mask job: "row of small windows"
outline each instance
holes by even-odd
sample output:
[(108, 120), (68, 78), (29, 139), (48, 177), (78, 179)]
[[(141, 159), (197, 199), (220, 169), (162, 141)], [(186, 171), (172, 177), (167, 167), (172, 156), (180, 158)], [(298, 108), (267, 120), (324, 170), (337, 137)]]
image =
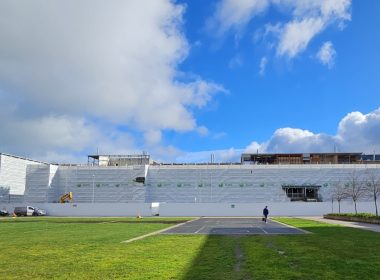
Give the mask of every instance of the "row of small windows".
[(85, 188), (88, 187), (93, 187), (91, 186), (98, 187), (121, 187), (136, 186), (136, 184), (120, 183), (115, 184), (105, 183), (93, 183), (95, 184), (89, 183), (80, 183), (75, 186), (79, 188), (83, 187)]
[[(253, 183), (219, 183), (217, 186), (221, 188), (226, 187), (232, 187), (236, 186), (243, 187), (251, 187), (255, 186), (264, 187), (269, 186), (272, 184), (268, 184), (262, 183), (254, 185)], [(94, 187), (117, 187), (115, 188), (121, 187), (136, 186), (136, 184), (132, 183), (118, 183), (114, 184), (110, 183), (94, 183)], [(175, 184), (176, 187), (195, 187), (195, 186), (200, 188), (205, 187), (211, 187), (211, 183), (199, 183), (195, 184), (191, 183), (179, 183)], [(149, 183), (145, 185), (148, 186), (155, 186), (160, 188), (163, 187), (168, 187), (173, 186), (173, 184), (169, 183), (161, 183), (153, 184)], [(80, 183), (76, 185), (76, 187), (81, 188), (81, 187), (85, 188), (92, 187), (92, 183)], [(325, 187), (328, 187), (328, 183), (325, 183), (321, 186)], [(283, 184), (281, 185), (285, 186), (288, 184)], [(305, 184), (306, 187), (310, 184)], [(310, 186), (312, 185), (311, 183)]]
[[(231, 187), (235, 186), (244, 187), (251, 187), (255, 185), (252, 183), (220, 183), (216, 185), (221, 188), (224, 187)], [(195, 187), (195, 186), (200, 188), (205, 187), (211, 187), (211, 183), (200, 183), (196, 184), (186, 183), (178, 183), (174, 185), (178, 187)], [(167, 183), (159, 183), (155, 185), (152, 186), (163, 187), (168, 186), (173, 186), (173, 184)], [(260, 187), (264, 187), (265, 185), (266, 184), (263, 183), (259, 184)], [(151, 184), (147, 184), (147, 186), (151, 186), (153, 185)]]
[[(124, 183), (111, 184), (109, 183), (94, 183), (94, 187), (121, 187), (136, 186), (136, 184), (130, 183), (132, 184)], [(254, 184), (252, 183), (220, 183), (219, 182), (218, 187), (231, 187), (235, 186), (246, 187), (254, 186)], [(196, 186), (201, 188), (202, 187), (211, 187), (211, 183), (200, 183), (196, 184), (188, 183), (177, 183), (176, 186), (179, 187), (192, 187)], [(93, 187), (92, 183), (80, 183), (76, 185), (78, 188), (82, 187), (86, 188), (87, 187)], [(159, 184), (155, 184), (152, 186), (163, 187), (171, 186), (174, 184), (166, 183), (157, 183)], [(266, 185), (263, 183), (258, 186), (263, 187)], [(151, 186), (153, 185), (149, 183), (145, 185), (147, 186)]]

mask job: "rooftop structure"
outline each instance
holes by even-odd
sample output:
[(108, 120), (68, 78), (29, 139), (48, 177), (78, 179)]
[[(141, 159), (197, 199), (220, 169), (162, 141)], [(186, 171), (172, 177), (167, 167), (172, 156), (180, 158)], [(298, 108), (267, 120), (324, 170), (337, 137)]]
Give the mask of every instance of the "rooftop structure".
[(362, 153), (280, 153), (270, 154), (248, 153), (244, 153), (241, 157), (241, 163), (244, 164), (356, 164), (362, 162)]
[(137, 155), (89, 155), (88, 158), (88, 164), (102, 166), (121, 166), (140, 165), (144, 165), (151, 164), (150, 157), (148, 154), (144, 153), (143, 154)]

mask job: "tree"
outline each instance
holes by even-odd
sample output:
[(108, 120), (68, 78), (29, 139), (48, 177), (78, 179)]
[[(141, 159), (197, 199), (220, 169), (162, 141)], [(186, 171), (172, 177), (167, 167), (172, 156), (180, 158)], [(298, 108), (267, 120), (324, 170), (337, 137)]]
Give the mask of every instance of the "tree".
[(334, 199), (338, 201), (339, 214), (341, 212), (340, 201), (348, 197), (344, 185), (341, 181), (339, 181), (334, 183), (333, 182), (332, 197), (333, 201)]
[(366, 176), (367, 174), (366, 186), (365, 188), (368, 196), (374, 199), (376, 214), (377, 217), (378, 215), (377, 199), (380, 195), (380, 174), (374, 170), (368, 170)]
[(345, 194), (353, 200), (355, 208), (355, 212), (357, 215), (357, 201), (366, 194), (365, 184), (364, 183), (361, 176), (360, 175), (355, 169), (347, 178), (347, 182), (345, 186)]

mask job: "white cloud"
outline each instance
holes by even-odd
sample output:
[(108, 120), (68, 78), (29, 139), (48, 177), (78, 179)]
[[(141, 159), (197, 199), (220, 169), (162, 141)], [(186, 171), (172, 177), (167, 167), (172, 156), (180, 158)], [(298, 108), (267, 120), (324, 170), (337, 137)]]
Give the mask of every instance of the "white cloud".
[(263, 12), (267, 9), (270, 0), (222, 0), (217, 6), (215, 13), (209, 22), (212, 30), (217, 30), (217, 34), (222, 34), (227, 31), (231, 29), (235, 29), (235, 31), (239, 31), (245, 25), (255, 16)]
[(279, 43), (277, 49), (277, 54), (281, 56), (287, 55), (291, 59), (299, 53), (305, 50), (307, 46), (311, 39), (323, 29), (324, 25), (323, 21), (319, 18), (308, 18), (300, 20), (295, 20), (286, 24), (285, 25), (280, 36)]
[(180, 163), (191, 163), (210, 162), (212, 153), (214, 155), (216, 163), (225, 162), (239, 162), (242, 153), (301, 153), (324, 152), (363, 152), (367, 154), (371, 154), (375, 151), (380, 154), (380, 108), (366, 114), (359, 112), (353, 112), (346, 115), (339, 123), (336, 135), (330, 135), (323, 133), (315, 133), (311, 131), (303, 129), (286, 127), (277, 129), (269, 139), (260, 143), (256, 141), (252, 141), (245, 149), (235, 148), (194, 152), (188, 152), (176, 150), (171, 155), (166, 157), (166, 161), (172, 161)]
[(322, 134), (315, 134), (307, 130), (298, 129), (292, 128), (279, 128), (275, 132), (268, 142), (264, 144), (262, 148), (266, 151), (275, 152), (330, 152), (334, 151), (334, 147), (335, 143), (334, 138), (328, 135)]
[(310, 131), (296, 128), (280, 128), (276, 130), (269, 140), (261, 143), (254, 141), (246, 147), (245, 151), (250, 152), (255, 152), (258, 150), (261, 152), (280, 153), (295, 152), (334, 152), (334, 150), (341, 152), (356, 152), (373, 153), (374, 150), (380, 152), (380, 108), (367, 114), (359, 112), (353, 112), (348, 114), (340, 121), (336, 135), (330, 135), (322, 133), (314, 133)]
[(209, 129), (208, 131), (207, 127), (203, 126), (201, 126), (197, 128), (197, 133), (198, 131), (199, 135), (203, 136), (207, 136), (209, 133)]
[(262, 77), (265, 73), (266, 67), (268, 60), (266, 57), (262, 57), (260, 61), (259, 69), (259, 73)]
[(279, 39), (277, 50), (277, 55), (285, 55), (290, 58), (292, 58), (306, 49), (309, 43), (315, 36), (321, 32), (328, 26), (336, 22), (340, 27), (347, 21), (351, 20), (350, 7), (351, 9), (351, 0), (299, 0), (295, 1), (285, 0), (273, 0), (278, 5), (292, 9), (294, 19), (289, 22), (284, 24)]
[(317, 58), (319, 59), (321, 63), (327, 66), (329, 67), (327, 68), (332, 68), (335, 62), (336, 52), (331, 42), (329, 41), (323, 44), (317, 54)]
[[(189, 77), (178, 70), (180, 64), (188, 55), (190, 46), (182, 31), (184, 6), (168, 0), (153, 0), (144, 2), (136, 0), (124, 1), (114, 0), (105, 2), (99, 0), (69, 1), (19, 1), (3, 0), (0, 4), (0, 109), (8, 111), (1, 121), (6, 140), (0, 138), (0, 149), (25, 154), (25, 141), (15, 139), (16, 134), (12, 129), (13, 124), (18, 124), (17, 138), (22, 139), (35, 138), (34, 142), (41, 141), (46, 145), (33, 146), (42, 153), (49, 151), (52, 156), (57, 149), (71, 149), (75, 151), (93, 149), (98, 140), (111, 149), (123, 133), (117, 131), (120, 126), (144, 133), (148, 145), (159, 141), (162, 130), (193, 131), (199, 127), (193, 113), (193, 109), (205, 107), (218, 91), (224, 91), (222, 86), (198, 77)], [(128, 150), (133, 148), (130, 144), (134, 141), (128, 140)]]
[(146, 142), (147, 146), (153, 146), (158, 144), (161, 142), (162, 134), (160, 130), (149, 130), (151, 131), (146, 131), (144, 134), (145, 144)]
[(212, 138), (216, 140), (222, 139), (223, 138), (227, 136), (227, 133), (223, 132), (218, 132), (214, 134), (213, 134)]
[(342, 29), (347, 21), (351, 21), (351, 0), (272, 0), (260, 1), (248, 0), (244, 1), (222, 0), (217, 7), (215, 14), (212, 18), (213, 25), (217, 27), (220, 34), (224, 33), (232, 29), (239, 33), (241, 29), (249, 23), (254, 17), (268, 9), (271, 5), (276, 8), (282, 13), (291, 15), (290, 21), (282, 21), (275, 24), (267, 24), (264, 32), (256, 32), (254, 41), (259, 41), (259, 36), (265, 37), (269, 34), (273, 34), (276, 38), (276, 52), (278, 56), (285, 56), (291, 59), (305, 50), (313, 38), (329, 26), (336, 23)]
[(263, 145), (255, 141), (252, 142), (246, 147), (244, 151), (247, 153), (254, 153), (263, 152), (262, 150), (261, 152), (261, 147), (262, 149)]
[(353, 112), (348, 114), (343, 118), (339, 124), (338, 129), (338, 133), (337, 135), (342, 146), (346, 149), (355, 149), (369, 153), (373, 152), (373, 150), (380, 152), (380, 107), (378, 109), (366, 114), (359, 112)]

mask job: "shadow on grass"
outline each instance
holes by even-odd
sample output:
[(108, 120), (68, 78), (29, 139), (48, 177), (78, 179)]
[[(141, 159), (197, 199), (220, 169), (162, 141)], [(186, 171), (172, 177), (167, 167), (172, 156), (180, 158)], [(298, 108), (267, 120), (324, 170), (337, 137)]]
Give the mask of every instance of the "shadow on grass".
[(379, 279), (380, 271), (380, 234), (368, 231), (331, 225), (314, 223), (305, 223), (302, 228), (315, 234), (297, 235), (217, 236), (213, 235), (208, 236), (203, 246), (181, 280), (214, 279), (340, 279)]

